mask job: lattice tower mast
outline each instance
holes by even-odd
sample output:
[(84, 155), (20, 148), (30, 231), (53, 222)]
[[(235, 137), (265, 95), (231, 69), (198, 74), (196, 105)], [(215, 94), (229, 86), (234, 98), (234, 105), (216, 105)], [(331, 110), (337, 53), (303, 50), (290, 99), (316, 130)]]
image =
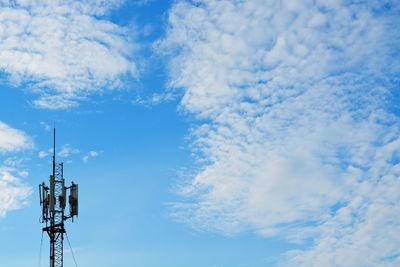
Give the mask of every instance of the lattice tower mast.
[[(64, 163), (56, 163), (56, 130), (54, 127), (53, 145), (52, 173), (49, 180), (49, 188), (44, 182), (39, 186), (40, 202), (42, 209), (41, 223), (45, 223), (45, 227), (41, 229), (48, 234), (50, 241), (50, 267), (63, 267), (63, 247), (64, 235), (66, 231), (64, 226), (64, 222), (69, 219), (73, 220), (75, 216), (78, 216), (78, 185), (73, 182), (70, 187), (65, 187), (64, 170)], [(65, 216), (65, 210), (67, 203), (67, 191), (69, 191), (68, 203), (70, 208), (68, 216)]]

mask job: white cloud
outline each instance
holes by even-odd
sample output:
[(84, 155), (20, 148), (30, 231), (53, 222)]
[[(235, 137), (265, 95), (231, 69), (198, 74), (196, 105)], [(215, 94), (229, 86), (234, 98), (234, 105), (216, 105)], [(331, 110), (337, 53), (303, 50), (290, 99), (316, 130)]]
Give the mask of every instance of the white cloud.
[[(66, 158), (76, 155), (74, 156), (79, 155), (77, 156), (83, 155), (82, 158), (83, 161), (88, 161), (89, 159), (97, 157), (102, 152), (94, 151), (90, 151), (86, 153), (77, 148), (76, 148), (69, 144), (64, 144), (59, 151), (56, 151), (57, 156), (61, 158)], [(38, 156), (40, 158), (44, 158), (48, 156), (53, 154), (53, 148), (49, 148), (46, 152), (46, 150), (43, 151), (39, 151)]]
[(400, 198), (393, 193), (400, 185), (398, 169), (400, 148), (398, 144), (399, 128), (398, 118), (385, 108), (390, 105), (393, 82), (400, 72), (396, 50), (398, 43), (397, 19), (393, 14), (398, 7), (394, 1), (362, 3), (350, 3), (343, 1), (265, 1), (261, 0), (237, 1), (177, 1), (170, 11), (166, 38), (157, 44), (157, 48), (171, 56), (171, 87), (185, 89), (181, 107), (191, 112), (204, 122), (193, 130), (193, 147), (198, 159), (200, 171), (179, 189), (186, 201), (174, 204), (174, 215), (179, 219), (199, 228), (231, 234), (250, 229), (264, 236), (281, 235), (296, 243), (311, 238), (313, 246), (289, 254), (285, 264), (296, 266), (395, 266), (399, 259), (400, 240), (394, 235), (383, 235), (398, 232), (400, 224), (399, 210)]
[(15, 129), (4, 123), (0, 121), (0, 153), (17, 151), (22, 149), (26, 149), (32, 147), (32, 143), (29, 137), (23, 132), (19, 130)]
[[(14, 173), (15, 173), (15, 169), (10, 168), (6, 167), (0, 167), (0, 218), (6, 215), (8, 211), (18, 209), (22, 207), (27, 204), (27, 199), (31, 192), (31, 187), (23, 183), (20, 178), (16, 177)], [(21, 173), (24, 175), (27, 173)]]
[[(31, 191), (30, 187), (22, 182), (22, 180), (18, 177), (25, 177), (30, 174), (25, 170), (20, 170), (22, 159), (15, 157), (11, 157), (5, 159), (0, 167), (0, 217), (5, 216), (8, 211), (17, 209), (25, 205), (28, 197)], [(3, 154), (11, 152), (16, 152), (24, 149), (28, 149), (33, 147), (30, 137), (20, 130), (15, 129), (0, 121), (0, 153)]]
[(63, 157), (64, 158), (69, 157), (80, 152), (79, 149), (74, 148), (70, 145), (68, 144), (64, 144), (61, 149), (57, 154), (59, 157)]
[(104, 90), (109, 90), (120, 87), (126, 77), (137, 77), (137, 70), (133, 59), (135, 47), (130, 29), (116, 25), (102, 17), (111, 9), (121, 4), (121, 0), (106, 1), (100, 0), (65, 1), (57, 0), (47, 0), (43, 1), (31, 0), (24, 0), (8, 1), (2, 0), (0, 4), (0, 37), (2, 41), (0, 45), (0, 69), (7, 74), (11, 83), (18, 85), (25, 84), (40, 96), (33, 103), (41, 108), (58, 109), (65, 108), (77, 105), (79, 100), (84, 99), (87, 95)]
[(91, 151), (89, 152), (82, 157), (82, 160), (85, 162), (87, 162), (89, 159), (97, 157), (99, 154), (99, 152), (95, 151)]
[(39, 151), (38, 156), (40, 159), (47, 157), (49, 154), (47, 151)]

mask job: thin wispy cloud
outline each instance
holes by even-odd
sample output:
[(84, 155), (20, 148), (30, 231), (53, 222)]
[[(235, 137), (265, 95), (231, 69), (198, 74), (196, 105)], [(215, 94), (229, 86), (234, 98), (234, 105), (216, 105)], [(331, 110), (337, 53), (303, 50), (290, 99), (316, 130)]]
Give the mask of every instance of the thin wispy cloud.
[(313, 243), (302, 250), (289, 253), (283, 265), (294, 266), (398, 266), (400, 241), (395, 234), (400, 227), (398, 190), (400, 186), (398, 160), (400, 149), (398, 117), (387, 110), (400, 71), (399, 64), (397, 18), (392, 15), (400, 10), (396, 1), (375, 1), (355, 3), (340, 1), (205, 1), (177, 1), (169, 12), (167, 32), (165, 39), (157, 43), (157, 48), (171, 58), (170, 87), (185, 90), (181, 106), (200, 119), (201, 123), (192, 130), (193, 148), (199, 163), (199, 171), (181, 186), (179, 192), (183, 197), (183, 202), (173, 204), (175, 218), (198, 228), (232, 234), (250, 230), (264, 236), (284, 236), (293, 243), (311, 239)]
[[(57, 157), (59, 157), (63, 159), (74, 157), (81, 157), (82, 161), (85, 162), (89, 161), (89, 160), (97, 157), (100, 155), (101, 151), (97, 151), (93, 150), (86, 152), (79, 149), (69, 144), (65, 144), (63, 145), (62, 145), (59, 151), (56, 151)], [(48, 157), (53, 154), (53, 148), (48, 148), (50, 149), (39, 151), (37, 155), (39, 157), (38, 158), (42, 159)]]
[(137, 69), (134, 59), (135, 43), (132, 37), (132, 29), (124, 28), (109, 21), (104, 17), (110, 10), (119, 6), (123, 2), (119, 0), (108, 1), (96, 0), (69, 1), (51, 0), (42, 1), (28, 0), (0, 1), (0, 22), (2, 26), (0, 33), (1, 42), (0, 47), (0, 69), (8, 75), (7, 80), (16, 86), (23, 85), (38, 96), (33, 102), (38, 107), (50, 109), (60, 109), (78, 105), (79, 101), (94, 93), (121, 87), (124, 83), (124, 79), (137, 77)]
[(40, 122), (40, 124), (43, 128), (44, 130), (48, 132), (52, 130), (50, 129), (52, 129), (50, 125), (45, 122)]
[(71, 146), (70, 144), (66, 144), (62, 146), (60, 150), (57, 154), (59, 157), (64, 158), (71, 157), (73, 155), (80, 153), (80, 150)]
[(40, 159), (47, 157), (49, 154), (47, 151), (39, 151), (38, 156)]

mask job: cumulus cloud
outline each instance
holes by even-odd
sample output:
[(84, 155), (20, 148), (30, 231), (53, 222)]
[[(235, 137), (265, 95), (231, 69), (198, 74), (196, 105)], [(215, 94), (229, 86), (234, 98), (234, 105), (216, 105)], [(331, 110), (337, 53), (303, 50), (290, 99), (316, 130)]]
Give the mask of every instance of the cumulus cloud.
[(0, 4), (0, 37), (2, 41), (0, 45), (0, 70), (7, 74), (9, 81), (13, 84), (27, 86), (39, 96), (33, 103), (37, 106), (50, 109), (60, 109), (77, 105), (79, 100), (83, 99), (88, 95), (106, 89), (112, 89), (121, 87), (125, 78), (137, 76), (137, 69), (133, 57), (135, 46), (129, 29), (117, 25), (105, 19), (104, 15), (121, 4), (121, 0), (106, 1), (100, 0), (70, 0), (66, 1), (56, 0), (18, 0), (14, 1), (2, 0)]
[(95, 151), (91, 151), (89, 152), (82, 157), (82, 160), (85, 162), (87, 162), (89, 159), (97, 157), (99, 154), (99, 152)]
[(25, 133), (21, 131), (11, 127), (3, 122), (0, 121), (0, 153), (11, 152), (32, 147), (32, 143), (30, 139)]
[(157, 48), (171, 57), (170, 87), (184, 90), (181, 106), (199, 118), (200, 125), (193, 129), (193, 148), (199, 164), (197, 174), (180, 187), (179, 192), (186, 200), (173, 205), (174, 214), (178, 219), (200, 228), (232, 234), (250, 229), (264, 236), (282, 235), (294, 242), (312, 239), (313, 244), (305, 249), (289, 253), (285, 265), (292, 266), (395, 266), (399, 259), (400, 240), (394, 235), (384, 234), (398, 232), (400, 224), (399, 211), (399, 198), (395, 193), (400, 185), (398, 169), (400, 147), (398, 117), (388, 109), (399, 72), (398, 33), (397, 27), (399, 6), (395, 1), (374, 1), (354, 3), (347, 1), (267, 1), (259, 0), (237, 1), (177, 1), (170, 10), (166, 37), (157, 44)]

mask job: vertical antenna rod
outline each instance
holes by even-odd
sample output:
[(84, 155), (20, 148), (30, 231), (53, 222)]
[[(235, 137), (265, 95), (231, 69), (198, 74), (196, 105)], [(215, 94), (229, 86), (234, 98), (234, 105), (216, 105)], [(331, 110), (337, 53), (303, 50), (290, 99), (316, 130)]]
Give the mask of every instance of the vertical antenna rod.
[(56, 162), (56, 129), (54, 126), (53, 133), (53, 152), (52, 169), (52, 174), (54, 178), (55, 176), (55, 170), (56, 166), (55, 168)]

